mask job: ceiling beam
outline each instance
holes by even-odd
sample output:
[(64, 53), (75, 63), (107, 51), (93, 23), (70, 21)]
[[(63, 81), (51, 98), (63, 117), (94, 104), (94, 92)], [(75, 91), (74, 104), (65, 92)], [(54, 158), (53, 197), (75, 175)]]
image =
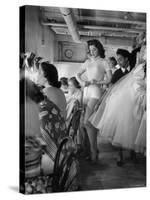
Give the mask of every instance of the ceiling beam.
[[(83, 28), (84, 29), (88, 29), (88, 31), (95, 30), (110, 31), (117, 31), (115, 32), (120, 31), (130, 33), (136, 33), (138, 34), (143, 32), (145, 30), (130, 28), (132, 29), (127, 28), (129, 29), (125, 28), (113, 27), (97, 26), (83, 25), (78, 25), (79, 29), (80, 28), (79, 30)], [(67, 25), (65, 24), (60, 23), (56, 23), (42, 22), (42, 25), (47, 26), (62, 28), (67, 28)]]
[[(107, 30), (108, 31), (98, 30), (90, 30), (88, 31), (84, 29), (82, 30), (83, 29), (79, 30), (80, 37), (81, 36), (96, 37), (106, 36), (113, 37), (120, 37), (133, 38), (137, 36), (139, 34), (134, 33), (120, 32), (113, 31)], [(67, 28), (64, 28), (52, 27), (53, 31), (55, 31), (56, 35), (57, 34), (69, 35), (70, 34)]]
[(123, 28), (115, 27), (110, 27), (96, 26), (83, 25), (82, 27), (85, 29), (89, 29), (100, 30), (105, 30), (118, 31), (122, 31), (134, 33), (140, 33), (144, 31), (140, 29), (129, 28), (131, 29), (127, 28)]
[(41, 22), (42, 25), (46, 26), (50, 26), (63, 27), (67, 27), (67, 25), (66, 24), (58, 23), (45, 22)]
[(110, 31), (96, 30), (91, 30), (87, 31), (83, 30), (81, 30), (79, 31), (80, 35), (95, 36), (103, 36), (101, 35), (105, 36), (120, 37), (135, 37), (139, 34), (133, 33), (122, 32), (114, 31)]
[(93, 16), (95, 17), (85, 16), (81, 16), (75, 15), (76, 19), (82, 20), (83, 21), (87, 20), (91, 21), (104, 22), (109, 22), (118, 23), (129, 24), (142, 25), (146, 26), (146, 21), (141, 21), (133, 20), (123, 19), (117, 18), (111, 17), (113, 18), (107, 17), (101, 17)]
[(61, 12), (63, 17), (65, 21), (69, 31), (72, 37), (75, 42), (80, 42), (80, 36), (78, 32), (78, 30), (75, 19), (74, 20), (74, 16), (71, 9), (67, 8), (60, 8), (60, 12)]

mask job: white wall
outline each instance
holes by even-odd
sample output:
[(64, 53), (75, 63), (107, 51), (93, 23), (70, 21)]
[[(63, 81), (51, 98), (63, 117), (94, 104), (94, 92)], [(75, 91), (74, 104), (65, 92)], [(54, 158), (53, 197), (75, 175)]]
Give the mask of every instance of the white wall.
[[(39, 7), (33, 6), (26, 6), (25, 13), (25, 47), (26, 51), (31, 51), (40, 56), (44, 57), (44, 58), (53, 62), (54, 61), (54, 57), (55, 39), (55, 34), (49, 27), (41, 26), (40, 21), (40, 12)], [(43, 45), (42, 43), (43, 41)]]
[[(63, 77), (64, 76), (69, 78), (70, 77), (75, 76), (80, 69), (82, 63), (70, 62), (57, 62), (58, 56), (58, 42), (61, 41), (65, 42), (69, 42), (73, 43), (73, 41), (71, 37), (70, 36), (60, 35), (56, 35), (55, 52), (55, 61), (54, 63), (57, 68), (59, 73), (59, 77)], [(123, 48), (129, 50), (130, 53), (132, 49), (132, 43), (133, 43), (131, 39), (125, 38), (119, 39), (121, 38), (109, 38), (105, 39), (104, 37), (102, 38), (96, 38), (98, 39), (103, 43), (105, 50), (106, 59), (111, 56), (117, 57), (116, 56), (116, 52), (118, 48)], [(78, 51), (82, 48), (77, 49), (79, 48), (76, 47), (71, 49), (74, 51)], [(81, 52), (79, 53), (85, 57), (85, 52)], [(90, 39), (91, 38), (84, 38), (84, 41), (86, 41)], [(70, 48), (69, 44), (68, 43), (68, 48)], [(85, 48), (82, 49), (85, 51)], [(85, 44), (86, 43), (82, 44), (85, 45)], [(75, 52), (74, 53), (75, 55)]]
[(57, 68), (58, 69), (59, 77), (68, 77), (68, 78), (76, 75), (78, 71), (79, 71), (82, 64), (83, 63), (54, 63), (54, 64)]
[[(31, 51), (37, 54), (37, 55), (41, 56), (55, 64), (57, 68), (59, 73), (59, 77), (65, 76), (66, 77), (71, 77), (76, 75), (76, 74), (80, 69), (82, 63), (70, 62), (58, 62), (58, 42), (60, 41), (73, 42), (72, 38), (70, 36), (60, 35), (56, 35), (50, 28), (45, 26), (41, 26), (40, 21), (40, 12), (39, 7), (33, 6), (26, 6), (25, 19), (26, 24), (25, 25), (25, 47), (26, 51)], [(118, 48), (123, 48), (127, 49), (131, 51), (132, 44), (132, 40), (130, 40), (126, 38), (122, 38), (122, 39), (118, 38), (112, 39), (114, 38), (108, 38), (106, 39), (102, 37), (103, 38), (96, 38), (98, 39), (102, 42), (106, 50), (106, 57), (113, 56), (115, 56), (115, 53)], [(82, 54), (85, 58), (85, 52), (81, 52), (81, 48), (75, 48), (75, 51), (80, 51), (81, 56)], [(91, 38), (84, 38), (84, 44), (82, 45), (85, 45), (85, 41), (89, 40)], [(74, 52), (76, 53), (74, 54), (79, 53), (79, 52)], [(85, 48), (82, 49), (85, 51)], [(42, 43), (43, 41), (44, 45)]]

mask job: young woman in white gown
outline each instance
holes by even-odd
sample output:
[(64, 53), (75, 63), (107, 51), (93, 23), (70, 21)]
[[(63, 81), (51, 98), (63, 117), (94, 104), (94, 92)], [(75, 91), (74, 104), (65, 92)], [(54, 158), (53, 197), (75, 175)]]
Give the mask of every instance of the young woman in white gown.
[[(96, 162), (97, 152), (97, 133), (96, 129), (93, 126), (92, 127), (88, 121), (89, 118), (93, 112), (94, 107), (97, 102), (101, 97), (103, 92), (103, 90), (101, 86), (103, 84), (109, 84), (111, 80), (111, 71), (108, 64), (104, 58), (105, 58), (105, 52), (103, 47), (101, 43), (97, 40), (92, 40), (88, 41), (88, 47), (90, 55), (89, 59), (87, 59), (83, 65), (81, 70), (77, 75), (77, 79), (84, 88), (83, 100), (84, 108), (84, 115), (83, 119), (84, 129), (85, 127), (89, 138), (91, 155), (90, 156), (92, 161)], [(87, 80), (88, 81), (84, 81), (82, 77), (82, 76), (86, 72)], [(105, 75), (106, 75), (106, 79), (104, 80)]]
[(140, 64), (136, 65), (136, 67), (128, 74), (120, 80), (113, 86), (109, 90), (103, 98), (99, 107), (97, 111), (91, 116), (89, 120), (92, 125), (99, 130), (99, 136), (104, 137), (107, 141), (112, 143), (112, 145), (131, 150), (135, 150), (139, 153), (145, 149), (146, 121), (145, 113), (146, 97), (145, 98), (146, 92), (146, 81), (145, 76), (146, 56), (146, 47), (144, 44), (140, 52)]

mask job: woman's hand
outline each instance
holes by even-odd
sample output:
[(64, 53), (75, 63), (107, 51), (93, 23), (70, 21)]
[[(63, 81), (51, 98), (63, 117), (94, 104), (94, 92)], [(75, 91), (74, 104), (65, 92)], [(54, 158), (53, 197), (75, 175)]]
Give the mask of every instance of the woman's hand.
[(103, 82), (101, 81), (95, 81), (94, 85), (95, 84), (99, 86), (99, 87), (103, 86)]
[(91, 80), (90, 83), (91, 84), (95, 84), (99, 85), (100, 83), (100, 81), (98, 81), (94, 79), (95, 80)]
[(93, 80), (92, 79), (91, 84), (97, 84), (98, 81), (97, 80)]

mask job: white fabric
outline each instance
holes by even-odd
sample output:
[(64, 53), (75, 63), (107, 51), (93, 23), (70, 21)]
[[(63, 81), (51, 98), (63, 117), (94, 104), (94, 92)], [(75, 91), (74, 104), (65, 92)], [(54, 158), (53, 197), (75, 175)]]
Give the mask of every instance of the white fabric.
[(126, 67), (128, 68), (121, 68), (122, 72), (125, 73), (126, 69), (129, 73), (130, 69), (130, 66)]
[(67, 115), (66, 119), (68, 120), (69, 119), (74, 106), (75, 101), (78, 100), (81, 105), (82, 96), (82, 92), (79, 88), (73, 95), (67, 97), (67, 105), (66, 109), (67, 111)]
[[(144, 84), (145, 78), (144, 80), (145, 73), (144, 75), (143, 65), (141, 64), (124, 77), (108, 91), (96, 113), (93, 114), (89, 120), (99, 131), (99, 135), (103, 137), (114, 145), (129, 149), (135, 149), (135, 142), (137, 137), (138, 132), (140, 127), (144, 112), (143, 102), (145, 93), (146, 93), (146, 89)], [(138, 149), (138, 144), (137, 142), (136, 149)]]
[(84, 88), (83, 99), (83, 103), (85, 106), (90, 98), (96, 99), (99, 99), (101, 96), (101, 90), (103, 90), (99, 87), (97, 86), (99, 85), (92, 85), (94, 84), (90, 85), (89, 86)]
[(95, 80), (100, 81), (104, 79), (104, 76), (107, 70), (110, 70), (110, 68), (106, 60), (99, 57), (97, 57), (96, 60), (92, 60), (90, 59), (86, 60), (84, 64), (83, 63), (82, 68), (86, 70), (86, 73), (88, 81), (90, 81)]
[(25, 104), (25, 135), (28, 136), (40, 136), (41, 133), (40, 132), (39, 114), (39, 112), (38, 105), (31, 100), (27, 99), (26, 103)]
[[(86, 61), (82, 66), (82, 68), (86, 70), (86, 74), (88, 81), (92, 81), (95, 80), (99, 81), (104, 80), (104, 79), (106, 72), (106, 71), (111, 70), (106, 60), (102, 58), (98, 57), (95, 59), (90, 59), (86, 60)], [(87, 87), (84, 88), (83, 101), (84, 104), (88, 104), (87, 103), (90, 98), (96, 99), (99, 99), (101, 96), (102, 88), (101, 88), (97, 85), (92, 84)]]
[(135, 150), (136, 152), (145, 153), (146, 149), (146, 111), (145, 111), (142, 118), (139, 130), (137, 136), (135, 143)]

